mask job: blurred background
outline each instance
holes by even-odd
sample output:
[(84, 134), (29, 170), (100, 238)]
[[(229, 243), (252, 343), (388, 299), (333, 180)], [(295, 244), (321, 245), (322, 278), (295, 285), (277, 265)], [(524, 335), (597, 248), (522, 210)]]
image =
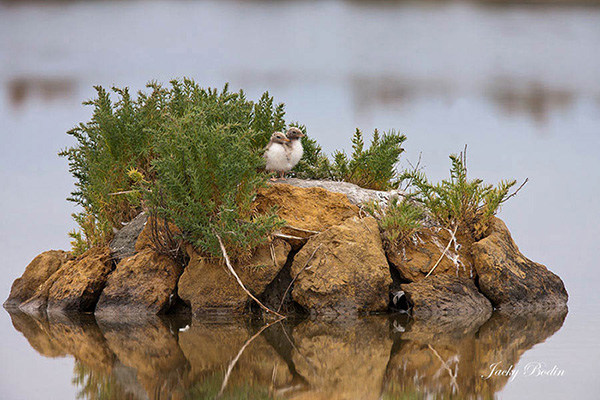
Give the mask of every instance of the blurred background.
[[(66, 199), (74, 185), (66, 161), (55, 154), (74, 142), (64, 132), (91, 117), (91, 110), (80, 103), (94, 96), (93, 85), (126, 86), (139, 91), (149, 81), (188, 77), (204, 86), (221, 87), (228, 81), (234, 91), (242, 88), (255, 100), (265, 89), (286, 105), (287, 121), (301, 121), (329, 154), (335, 149), (351, 149), (350, 137), (358, 126), (370, 137), (374, 129), (397, 129), (408, 136), (401, 168), (420, 158), (430, 179), (438, 180), (447, 177), (450, 164), (448, 156), (468, 146), (469, 174), (493, 183), (506, 178), (530, 181), (500, 212), (525, 256), (544, 264), (564, 279), (570, 297), (570, 312), (564, 327), (539, 349), (539, 345), (525, 355), (521, 362), (544, 359), (567, 370), (567, 378), (546, 377), (542, 380), (515, 380), (500, 395), (512, 399), (519, 393), (553, 394), (568, 393), (570, 398), (589, 398), (590, 393), (600, 394), (591, 360), (600, 358), (600, 349), (593, 338), (600, 328), (596, 249), (599, 242), (600, 149), (600, 1), (303, 1), (14, 1), (0, 1), (0, 250), (3, 272), (0, 288), (2, 302), (8, 295), (11, 283), (37, 254), (48, 249), (69, 249), (68, 231), (76, 226), (69, 215), (76, 210)], [(2, 313), (3, 360), (0, 366), (0, 392), (11, 398), (73, 398), (69, 384), (73, 360), (26, 361), (36, 359), (34, 350), (22, 347), (26, 341), (11, 329), (6, 313)], [(48, 378), (36, 384), (26, 379), (27, 373), (43, 374)], [(17, 357), (25, 361), (13, 363), (6, 361)]]

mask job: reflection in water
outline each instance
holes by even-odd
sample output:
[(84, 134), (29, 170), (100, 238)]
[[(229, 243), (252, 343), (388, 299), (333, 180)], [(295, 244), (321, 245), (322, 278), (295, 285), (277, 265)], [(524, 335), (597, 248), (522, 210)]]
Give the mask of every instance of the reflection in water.
[(238, 399), (242, 398), (339, 399), (384, 399), (433, 397), (456, 398), (492, 398), (509, 382), (509, 377), (480, 378), (488, 375), (490, 364), (498, 362), (506, 366), (517, 364), (523, 353), (561, 329), (567, 310), (548, 315), (513, 315), (496, 313), (487, 321), (438, 321), (434, 323), (410, 320), (405, 316), (373, 317), (345, 320), (287, 320), (267, 326), (255, 320), (205, 321), (158, 317), (121, 321), (96, 320), (92, 315), (56, 316), (37, 318), (21, 313), (10, 313), (14, 327), (24, 335), (35, 350), (45, 357), (73, 356), (75, 360), (73, 384), (77, 386), (80, 399), (200, 399), (209, 398)]
[(75, 80), (68, 78), (60, 78), (38, 77), (27, 76), (23, 77), (20, 76), (9, 79), (7, 83), (7, 91), (10, 102), (13, 107), (20, 107), (32, 100), (39, 98), (44, 101), (48, 102), (60, 99), (69, 99), (76, 95), (76, 90), (77, 86)]

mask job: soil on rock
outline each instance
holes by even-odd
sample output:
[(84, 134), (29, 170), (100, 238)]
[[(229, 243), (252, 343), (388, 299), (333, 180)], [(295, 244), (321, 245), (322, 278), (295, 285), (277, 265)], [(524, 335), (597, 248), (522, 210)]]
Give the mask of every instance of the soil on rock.
[(332, 226), (338, 225), (348, 219), (359, 215), (359, 208), (351, 203), (345, 195), (331, 192), (321, 188), (302, 188), (284, 184), (277, 184), (260, 189), (255, 200), (255, 206), (257, 211), (262, 213), (267, 212), (275, 206), (279, 216), (287, 221), (288, 225), (306, 230), (321, 232)]

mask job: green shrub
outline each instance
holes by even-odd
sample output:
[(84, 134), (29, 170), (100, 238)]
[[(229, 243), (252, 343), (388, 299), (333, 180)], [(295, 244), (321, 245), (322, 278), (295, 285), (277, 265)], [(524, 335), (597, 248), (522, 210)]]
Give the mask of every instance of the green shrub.
[(378, 220), (379, 226), (382, 232), (382, 236), (385, 245), (389, 248), (400, 248), (408, 242), (419, 230), (422, 226), (422, 221), (424, 217), (424, 209), (405, 197), (395, 196), (391, 198), (386, 206), (382, 206), (379, 202), (372, 202), (366, 205), (365, 210)]
[[(221, 251), (216, 235), (222, 238), (231, 258), (238, 259), (250, 255), (251, 250), (266, 239), (269, 233), (281, 225), (281, 221), (273, 213), (258, 216), (253, 213), (252, 203), (257, 189), (265, 183), (265, 175), (260, 172), (263, 161), (261, 154), (255, 147), (262, 145), (263, 138), (268, 131), (253, 129), (255, 114), (251, 103), (247, 101), (242, 93), (232, 94), (225, 90), (219, 94), (209, 91), (195, 105), (176, 117), (168, 118), (156, 137), (155, 149), (157, 156), (153, 163), (156, 175), (156, 181), (148, 195), (151, 210), (160, 217), (172, 222), (181, 229), (185, 236), (195, 247), (212, 256), (220, 257)], [(268, 130), (274, 129), (268, 124)]]
[(121, 228), (121, 223), (131, 220), (140, 210), (140, 194), (132, 190), (132, 183), (127, 174), (130, 169), (137, 169), (147, 176), (152, 177), (150, 164), (153, 157), (151, 144), (152, 140), (152, 131), (160, 122), (162, 112), (159, 105), (164, 102), (165, 92), (156, 87), (150, 96), (140, 95), (136, 101), (132, 99), (127, 89), (112, 88), (118, 99), (114, 104), (111, 100), (109, 92), (98, 86), (96, 99), (83, 103), (95, 107), (91, 122), (83, 123), (68, 132), (78, 141), (77, 145), (62, 151), (58, 154), (68, 159), (70, 171), (76, 179), (76, 190), (72, 192), (69, 200), (83, 207), (83, 211), (73, 215), (81, 230), (69, 233), (73, 240), (74, 250), (79, 253), (92, 246), (106, 244), (112, 237), (114, 228)]
[(328, 179), (353, 183), (365, 188), (379, 190), (387, 190), (395, 186), (395, 181), (397, 177), (396, 165), (403, 150), (401, 145), (407, 137), (392, 130), (381, 135), (376, 129), (369, 148), (365, 149), (362, 131), (357, 129), (352, 139), (353, 151), (350, 157), (345, 153), (341, 151), (334, 152), (332, 161), (323, 153), (321, 148), (313, 139), (305, 138), (303, 142), (304, 148), (304, 155), (303, 159), (294, 170), (299, 177), (313, 179)]
[(426, 209), (438, 223), (449, 229), (462, 229), (476, 240), (482, 238), (489, 227), (491, 219), (498, 211), (501, 205), (516, 193), (509, 194), (510, 189), (516, 184), (516, 180), (506, 181), (501, 181), (497, 186), (486, 184), (480, 179), (468, 180), (467, 173), (466, 150), (458, 155), (451, 155), (450, 158), (452, 163), (449, 180), (444, 180), (436, 184), (429, 182), (424, 173), (416, 170), (406, 172), (401, 176), (401, 180), (409, 180), (410, 186), (415, 190), (412, 197), (423, 204)]
[(76, 179), (76, 189), (68, 199), (83, 207), (83, 212), (73, 215), (80, 228), (70, 234), (75, 252), (83, 252), (89, 247), (107, 244), (111, 239), (114, 231), (130, 220), (145, 207), (179, 225), (185, 237), (210, 254), (215, 255), (214, 241), (209, 240), (207, 235), (219, 233), (235, 254), (237, 245), (246, 252), (248, 248), (266, 237), (266, 233), (279, 223), (273, 216), (252, 215), (248, 205), (256, 189), (265, 179), (258, 171), (262, 164), (261, 152), (273, 131), (285, 129), (284, 104), (274, 104), (273, 98), (266, 92), (257, 103), (245, 99), (244, 92), (230, 93), (227, 86), (220, 92), (214, 89), (203, 89), (191, 80), (172, 80), (169, 88), (153, 82), (148, 85), (149, 93), (140, 92), (134, 100), (127, 89), (112, 88), (112, 95), (118, 99), (111, 102), (111, 94), (102, 87), (96, 87), (97, 98), (83, 104), (94, 106), (92, 119), (67, 132), (77, 140), (77, 144), (58, 153), (68, 159), (70, 171)]

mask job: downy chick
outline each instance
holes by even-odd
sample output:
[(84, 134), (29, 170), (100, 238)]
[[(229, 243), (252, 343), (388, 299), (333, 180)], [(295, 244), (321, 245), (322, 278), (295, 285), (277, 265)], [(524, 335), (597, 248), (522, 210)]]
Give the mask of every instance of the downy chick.
[[(285, 172), (289, 171), (292, 167), (290, 162), (292, 151), (291, 147), (286, 146), (290, 143), (290, 141), (283, 132), (274, 132), (265, 150), (264, 157), (266, 160), (266, 170), (280, 173), (279, 174), (280, 178), (285, 179)], [(272, 182), (276, 180), (276, 178), (271, 178)]]
[(293, 127), (287, 130), (286, 136), (290, 140), (285, 144), (290, 150), (290, 170), (298, 164), (303, 155), (303, 148), (302, 143), (300, 139), (305, 136), (299, 128)]

